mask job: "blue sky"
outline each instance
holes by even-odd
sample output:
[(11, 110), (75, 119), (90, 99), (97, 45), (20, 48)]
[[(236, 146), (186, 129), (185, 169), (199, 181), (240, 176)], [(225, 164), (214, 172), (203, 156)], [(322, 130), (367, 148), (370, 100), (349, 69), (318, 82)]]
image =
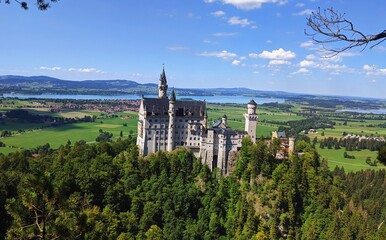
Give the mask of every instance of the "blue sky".
[(14, 1), (9, 5), (0, 2), (0, 75), (22, 75), (27, 76), (46, 75), (71, 80), (100, 79), (127, 79), (142, 83), (157, 82), (164, 63), (169, 85), (179, 88), (220, 87), (245, 87), (262, 90), (277, 90), (301, 93), (358, 96), (385, 98), (386, 82), (386, 42), (372, 49), (358, 49), (330, 58), (323, 58), (321, 47), (314, 45), (304, 33), (307, 15), (319, 7), (324, 8), (333, 7), (341, 12), (346, 13), (346, 17), (354, 22), (356, 28), (367, 34), (374, 34), (383, 31), (386, 25), (384, 14), (386, 4), (384, 0), (357, 1), (347, 0), (306, 0), (302, 1), (290, 0), (161, 0), (123, 1), (62, 0), (53, 5), (48, 11), (38, 11), (31, 2), (29, 11), (22, 10)]

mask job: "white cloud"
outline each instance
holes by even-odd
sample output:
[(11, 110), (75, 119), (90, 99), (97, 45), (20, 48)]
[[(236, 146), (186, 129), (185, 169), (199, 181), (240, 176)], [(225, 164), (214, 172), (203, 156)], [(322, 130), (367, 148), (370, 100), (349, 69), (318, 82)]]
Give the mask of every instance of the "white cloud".
[(372, 66), (366, 64), (366, 65), (363, 66), (363, 70), (367, 71), (371, 71), (375, 69), (376, 67), (374, 65)]
[(224, 50), (220, 52), (208, 52), (206, 51), (199, 54), (200, 56), (209, 57), (215, 57), (220, 58), (224, 60), (231, 60), (237, 57), (237, 54), (229, 52), (225, 50)]
[(189, 48), (181, 46), (171, 46), (173, 47), (168, 47), (168, 50), (175, 51), (184, 51), (189, 50)]
[(275, 60), (270, 60), (269, 65), (290, 65), (291, 63), (289, 61), (281, 59), (273, 59)]
[(297, 16), (311, 15), (313, 11), (314, 10), (308, 9), (306, 9), (302, 11), (294, 14), (292, 15)]
[(220, 33), (216, 33), (212, 34), (212, 36), (217, 37), (222, 37), (233, 36), (237, 35), (237, 33), (231, 32), (218, 32)]
[(321, 69), (328, 70), (341, 70), (347, 68), (347, 66), (346, 65), (332, 64), (325, 64), (327, 65), (323, 65), (321, 68)]
[(298, 3), (294, 6), (297, 7), (301, 8), (305, 6), (305, 4), (300, 2), (301, 3)]
[(236, 66), (240, 65), (241, 61), (239, 60), (233, 60), (232, 63), (232, 65), (236, 65)]
[(312, 41), (307, 41), (302, 43), (301, 42), (300, 47), (310, 50), (314, 50), (318, 49), (318, 47), (317, 49)]
[(250, 25), (254, 22), (247, 20), (249, 19), (243, 18), (245, 19), (240, 19), (239, 17), (233, 16), (235, 17), (231, 17), (228, 21), (229, 24), (234, 25), (240, 25), (241, 27), (245, 27)]
[(213, 16), (220, 17), (225, 15), (225, 12), (223, 11), (216, 11), (211, 13)]
[(298, 71), (290, 73), (293, 74), (307, 74), (311, 72), (306, 68), (300, 68)]
[(94, 68), (80, 68), (79, 67), (78, 72), (87, 73), (91, 73), (95, 72), (96, 73), (100, 73), (101, 71)]
[(95, 68), (76, 68), (70, 67), (72, 68), (56, 67), (47, 67), (43, 66), (38, 69), (42, 70), (57, 71), (80, 72), (81, 73), (106, 73), (102, 71)]
[(315, 62), (313, 61), (308, 60), (304, 60), (300, 62), (299, 65), (301, 67), (311, 67), (315, 66)]
[(306, 56), (306, 59), (309, 60), (315, 60), (316, 58), (316, 56), (312, 54), (310, 54)]
[(382, 68), (378, 69), (379, 68), (375, 65), (371, 65), (365, 64), (363, 67), (363, 69), (366, 73), (366, 75), (371, 76), (386, 76), (386, 68)]
[(219, 44), (219, 42), (209, 40), (205, 40), (201, 42), (204, 42), (202, 43), (211, 44)]
[(208, 40), (203, 40), (204, 43), (209, 44), (219, 44), (219, 42)]
[(268, 59), (285, 60), (287, 60), (292, 59), (296, 57), (296, 55), (294, 52), (290, 51), (285, 51), (284, 49), (280, 48), (276, 50), (274, 50), (271, 52), (265, 50), (257, 56), (261, 57), (259, 58)]
[(43, 70), (55, 71), (64, 70), (60, 67), (47, 67), (43, 66), (38, 69)]
[(386, 51), (386, 47), (382, 46), (376, 46), (372, 49), (382, 52), (385, 52)]
[[(274, 4), (283, 5), (287, 3), (289, 1), (287, 0), (217, 0), (218, 1), (220, 1), (225, 4), (229, 4), (234, 6), (240, 9), (247, 10), (257, 9), (262, 7), (263, 4), (273, 3)], [(204, 0), (204, 2), (211, 3), (215, 2), (216, 0), (209, 0)]]

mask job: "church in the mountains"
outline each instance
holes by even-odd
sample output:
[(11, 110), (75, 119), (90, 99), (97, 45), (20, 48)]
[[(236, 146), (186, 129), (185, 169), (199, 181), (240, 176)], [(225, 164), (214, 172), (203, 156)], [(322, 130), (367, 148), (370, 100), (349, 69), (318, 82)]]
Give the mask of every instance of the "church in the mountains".
[(141, 155), (144, 156), (157, 151), (171, 151), (178, 147), (184, 147), (192, 150), (196, 157), (200, 158), (202, 162), (208, 165), (211, 170), (218, 168), (222, 174), (227, 174), (235, 159), (237, 153), (241, 146), (242, 139), (246, 136), (249, 135), (254, 143), (256, 140), (256, 127), (257, 123), (256, 104), (252, 99), (247, 105), (247, 112), (244, 114), (245, 118), (245, 131), (237, 131), (230, 128), (227, 124), (227, 117), (226, 115), (212, 124), (208, 124), (208, 118), (206, 105), (206, 101), (182, 100), (178, 100), (173, 89), (169, 97), (167, 95), (168, 86), (164, 68), (159, 78), (158, 91), (159, 93), (158, 98), (142, 98), (139, 111), (138, 130), (137, 144)]

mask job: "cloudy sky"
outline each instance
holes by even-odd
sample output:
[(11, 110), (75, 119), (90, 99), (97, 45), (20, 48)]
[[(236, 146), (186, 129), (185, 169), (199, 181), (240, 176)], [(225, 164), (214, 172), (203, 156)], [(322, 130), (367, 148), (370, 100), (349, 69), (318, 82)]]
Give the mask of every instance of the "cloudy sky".
[(353, 21), (356, 28), (367, 34), (379, 33), (385, 29), (386, 21), (384, 14), (386, 4), (384, 0), (357, 1), (347, 0), (303, 0), (161, 0), (121, 1), (63, 0), (54, 4), (47, 12), (38, 11), (31, 1), (29, 11), (24, 11), (12, 0), (10, 5), (0, 2), (0, 75), (22, 75), (27, 76), (46, 75), (71, 80), (98, 79), (126, 79), (144, 83), (157, 82), (164, 63), (170, 86), (188, 88), (209, 87), (245, 87), (262, 90), (277, 90), (300, 93), (358, 96), (386, 98), (386, 42), (371, 49), (357, 49), (332, 57), (326, 58), (321, 46), (313, 44), (305, 34), (307, 16), (313, 11), (330, 7), (346, 14), (346, 18)]

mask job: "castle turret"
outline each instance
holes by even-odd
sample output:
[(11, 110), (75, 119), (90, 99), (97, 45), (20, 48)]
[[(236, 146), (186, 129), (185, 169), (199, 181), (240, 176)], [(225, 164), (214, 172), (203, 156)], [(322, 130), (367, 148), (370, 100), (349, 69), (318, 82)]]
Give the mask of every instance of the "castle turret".
[(247, 108), (247, 113), (244, 114), (245, 120), (245, 130), (249, 136), (250, 136), (253, 143), (257, 142), (256, 141), (256, 129), (258, 116), (256, 113), (256, 109), (257, 105), (255, 101), (253, 100), (252, 100), (248, 103)]
[(159, 82), (158, 85), (159, 94), (158, 97), (161, 98), (167, 98), (167, 91), (168, 87), (166, 77), (165, 71), (163, 66), (163, 70), (160, 76)]
[(293, 137), (290, 137), (289, 140), (288, 152), (288, 156), (291, 156), (295, 148), (295, 140), (297, 140)]
[(169, 102), (169, 108), (168, 112), (169, 116), (168, 137), (167, 146), (167, 151), (172, 151), (174, 148), (174, 133), (175, 115), (175, 104), (176, 98), (174, 90), (174, 88), (171, 93), (171, 96)]
[(207, 124), (208, 119), (208, 115), (207, 110), (206, 108), (205, 111), (203, 123), (203, 128), (206, 129), (207, 129), (207, 126), (208, 122)]
[(221, 120), (223, 126), (226, 127), (227, 127), (227, 116), (224, 114)]

